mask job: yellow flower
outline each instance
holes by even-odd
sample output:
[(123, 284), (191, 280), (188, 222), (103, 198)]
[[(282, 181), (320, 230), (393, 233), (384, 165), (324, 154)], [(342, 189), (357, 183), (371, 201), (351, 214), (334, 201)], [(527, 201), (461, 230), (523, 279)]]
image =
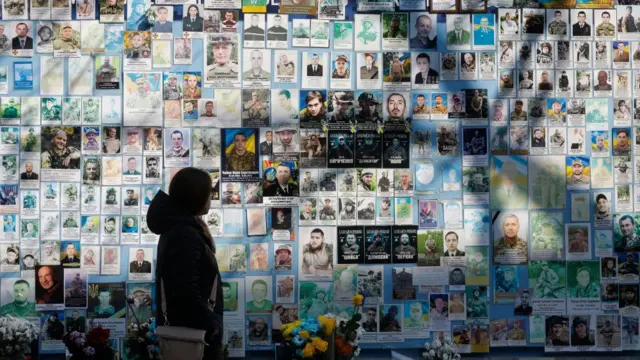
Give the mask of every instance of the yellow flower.
[(308, 358), (312, 357), (315, 353), (315, 348), (311, 343), (307, 343), (305, 347), (302, 351), (302, 354), (303, 358)]
[(334, 318), (328, 318), (321, 314), (318, 318), (319, 323), (320, 323), (322, 328), (324, 328), (325, 332), (326, 335), (330, 335), (332, 334), (336, 324), (336, 319)]
[(319, 351), (321, 352), (325, 352), (328, 348), (328, 342), (323, 340), (322, 339), (318, 337), (314, 337), (312, 341), (312, 345)]
[(302, 338), (306, 340), (308, 340), (310, 336), (308, 332), (309, 331), (303, 330), (299, 332), (298, 335)]
[(363, 302), (364, 296), (359, 294), (358, 294), (353, 297), (353, 305), (357, 306), (361, 306)]

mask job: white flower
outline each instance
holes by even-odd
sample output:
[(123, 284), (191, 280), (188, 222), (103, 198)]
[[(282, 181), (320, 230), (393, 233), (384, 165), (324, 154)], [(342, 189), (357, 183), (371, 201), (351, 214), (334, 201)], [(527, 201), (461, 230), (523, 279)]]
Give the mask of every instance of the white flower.
[(442, 359), (443, 360), (449, 360), (449, 355), (447, 354), (443, 354)]
[(461, 355), (459, 354), (454, 354), (453, 356), (453, 360), (459, 360), (461, 359)]
[(355, 349), (354, 354), (353, 352), (354, 357), (358, 357), (360, 353), (360, 349), (359, 347)]
[(434, 343), (435, 348), (440, 348), (442, 345), (443, 344), (439, 341), (441, 340), (436, 340)]
[(429, 349), (429, 354), (431, 357), (435, 357), (436, 353), (435, 350), (431, 349), (430, 351)]

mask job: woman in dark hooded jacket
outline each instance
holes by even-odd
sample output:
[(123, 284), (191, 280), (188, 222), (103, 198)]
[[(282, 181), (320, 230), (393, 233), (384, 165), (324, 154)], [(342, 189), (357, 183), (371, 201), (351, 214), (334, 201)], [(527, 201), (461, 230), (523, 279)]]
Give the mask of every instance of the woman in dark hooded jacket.
[[(157, 303), (161, 304), (160, 278), (164, 283), (164, 291), (166, 298), (166, 313), (170, 325), (206, 330), (206, 340), (209, 346), (205, 347), (204, 359), (221, 359), (223, 324), (223, 299), (221, 285), (214, 289), (214, 283), (221, 284), (220, 274), (215, 257), (215, 247), (213, 239), (204, 221), (199, 217), (209, 212), (212, 187), (212, 181), (207, 172), (194, 168), (184, 168), (177, 173), (172, 180), (169, 189), (169, 194), (159, 191), (151, 203), (147, 215), (148, 228), (154, 233), (160, 235), (158, 247), (156, 276), (157, 286)], [(162, 326), (165, 322), (164, 315), (158, 314), (157, 325)], [(215, 302), (210, 301), (211, 292), (215, 292)]]

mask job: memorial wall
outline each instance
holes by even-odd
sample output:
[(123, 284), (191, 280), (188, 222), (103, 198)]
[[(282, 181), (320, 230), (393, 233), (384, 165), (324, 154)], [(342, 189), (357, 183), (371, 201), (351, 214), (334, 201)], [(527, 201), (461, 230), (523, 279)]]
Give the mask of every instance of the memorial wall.
[(422, 348), (425, 340), (451, 336), (461, 353), (487, 353), (494, 347), (526, 346), (525, 352), (640, 350), (639, 258), (640, 246), (640, 204), (640, 1), (476, 1), (405, 1), (281, 0), (279, 4), (256, 0), (155, 1), (143, 0), (3, 0), (0, 30), (0, 315), (26, 317), (40, 328), (40, 353), (64, 353), (63, 333), (100, 326), (111, 329), (111, 340), (124, 359), (141, 359), (131, 350), (137, 334), (136, 320), (144, 322), (156, 314), (155, 264), (158, 236), (149, 231), (145, 215), (152, 199), (182, 167), (202, 167), (213, 178), (212, 209), (204, 218), (216, 241), (216, 256), (223, 279), (225, 321), (224, 340), (232, 357), (244, 357), (282, 341), (281, 324), (332, 312), (339, 320), (351, 318), (353, 295), (364, 294), (362, 348)]

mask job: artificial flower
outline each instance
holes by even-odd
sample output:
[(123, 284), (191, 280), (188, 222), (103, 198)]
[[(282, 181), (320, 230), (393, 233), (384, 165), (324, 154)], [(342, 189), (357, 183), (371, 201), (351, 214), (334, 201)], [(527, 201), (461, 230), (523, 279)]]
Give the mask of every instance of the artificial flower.
[(303, 358), (308, 358), (312, 357), (315, 353), (315, 348), (311, 343), (307, 343), (305, 347), (302, 351), (302, 354)]
[(292, 340), (292, 341), (296, 346), (300, 346), (304, 345), (306, 341), (302, 338), (299, 336), (295, 336)]
[(318, 337), (314, 337), (312, 340), (312, 344), (318, 351), (322, 352), (326, 352), (326, 351), (328, 348), (328, 342)]
[(363, 303), (364, 296), (360, 294), (358, 294), (353, 297), (353, 305), (357, 306), (361, 306)]
[(303, 330), (299, 332), (298, 336), (306, 340), (308, 340), (310, 337), (309, 333), (307, 332), (309, 331)]
[(334, 318), (328, 318), (323, 315), (319, 315), (318, 319), (321, 325), (324, 329), (327, 336), (331, 336), (335, 328), (336, 323), (336, 319)]

